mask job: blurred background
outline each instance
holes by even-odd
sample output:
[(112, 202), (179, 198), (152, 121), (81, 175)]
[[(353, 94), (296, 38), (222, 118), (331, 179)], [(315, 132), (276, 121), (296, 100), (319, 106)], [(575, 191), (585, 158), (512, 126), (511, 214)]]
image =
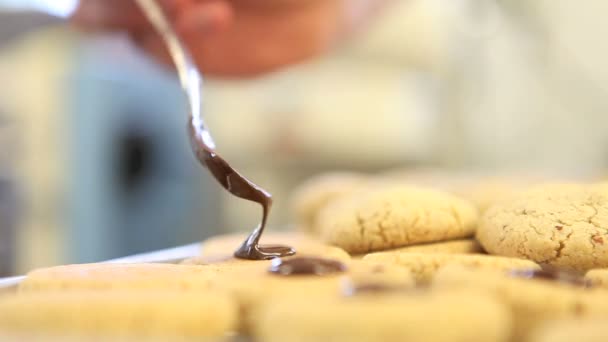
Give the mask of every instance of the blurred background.
[[(289, 222), (287, 199), (295, 184), (321, 171), (344, 169), (371, 172), (398, 167), (437, 167), (453, 170), (484, 173), (531, 172), (572, 177), (602, 177), (608, 164), (608, 50), (601, 41), (608, 31), (607, 1), (541, 0), (396, 0), (357, 36), (325, 56), (263, 77), (237, 81), (206, 79), (206, 119), (222, 154), (247, 176), (274, 194), (275, 204), (270, 223), (274, 229), (287, 229)], [(259, 220), (260, 208), (224, 194), (192, 157), (185, 132), (185, 102), (174, 75), (136, 50), (123, 35), (86, 35), (66, 25), (65, 19), (77, 5), (77, 0), (0, 0), (0, 276), (21, 273), (31, 268), (69, 262), (91, 262), (198, 241), (216, 233), (250, 230)]]

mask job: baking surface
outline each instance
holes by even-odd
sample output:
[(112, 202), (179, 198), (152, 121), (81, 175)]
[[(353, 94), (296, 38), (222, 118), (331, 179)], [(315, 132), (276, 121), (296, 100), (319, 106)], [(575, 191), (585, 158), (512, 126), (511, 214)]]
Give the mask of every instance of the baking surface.
[[(201, 242), (187, 245), (141, 254), (109, 260), (104, 262), (111, 263), (171, 263), (180, 261), (187, 258), (194, 257), (200, 254), (201, 246)], [(16, 277), (0, 278), (0, 292), (3, 290), (7, 290), (11, 289), (20, 283), (26, 276), (14, 276)]]

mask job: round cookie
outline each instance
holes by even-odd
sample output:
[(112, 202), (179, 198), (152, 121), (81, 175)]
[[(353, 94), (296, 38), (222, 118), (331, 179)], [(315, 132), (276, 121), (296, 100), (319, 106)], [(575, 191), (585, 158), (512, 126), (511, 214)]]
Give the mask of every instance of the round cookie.
[(477, 211), (471, 204), (464, 200), (449, 194), (437, 191), (407, 186), (377, 186), (336, 200), (322, 210), (317, 218), (323, 241), (340, 247), (350, 253), (364, 253), (417, 244), (463, 238), (473, 235), (477, 221)]
[[(340, 248), (323, 243), (314, 238), (309, 235), (299, 232), (266, 232), (262, 237), (261, 244), (275, 244), (288, 245), (292, 247), (296, 250), (295, 256), (317, 256), (338, 259), (342, 261), (347, 261), (351, 259), (349, 254)], [(246, 234), (227, 234), (213, 237), (203, 241), (200, 255), (196, 257), (184, 260), (181, 264), (207, 264), (220, 263), (227, 264), (242, 263), (251, 264), (256, 261), (238, 259), (233, 256), (233, 252), (243, 243), (247, 236)]]
[[(426, 253), (430, 254), (434, 253), (447, 254), (482, 254), (484, 252), (479, 243), (474, 239), (461, 239), (457, 240), (447, 241), (442, 242), (430, 243), (397, 248), (389, 250), (390, 252), (405, 253)], [(382, 252), (375, 252), (369, 254), (380, 253)]]
[(461, 254), (440, 254), (396, 252), (389, 251), (369, 254), (362, 259), (365, 261), (400, 266), (408, 269), (417, 282), (425, 284), (430, 282), (433, 278), (436, 272), (443, 267), (450, 265), (458, 265), (478, 269), (483, 269), (497, 271), (522, 270), (539, 270), (540, 266), (531, 261), (522, 259), (483, 255)]
[(575, 277), (573, 281), (565, 282), (559, 279), (567, 279), (571, 277), (559, 277), (555, 280), (547, 278), (546, 274), (540, 273), (541, 277), (529, 279), (530, 273), (525, 271), (518, 276), (513, 274), (484, 270), (472, 270), (461, 266), (454, 265), (445, 267), (438, 271), (433, 281), (433, 287), (437, 290), (452, 290), (465, 289), (481, 293), (484, 292), (492, 294), (509, 306), (513, 317), (514, 341), (525, 341), (529, 334), (542, 324), (550, 320), (566, 317), (581, 317), (608, 314), (608, 292), (599, 289), (587, 288), (581, 279)]
[(254, 327), (253, 334), (256, 340), (272, 342), (277, 341), (349, 341), (353, 342), (382, 341), (417, 341), (440, 342), (462, 341), (473, 342), (507, 342), (510, 331), (510, 317), (505, 307), (491, 297), (468, 292), (448, 293), (428, 293), (415, 291), (409, 294), (393, 293), (370, 293), (352, 296), (336, 296), (312, 301), (306, 298), (294, 298), (290, 300), (273, 300), (258, 313), (258, 322)]
[(168, 340), (175, 340), (181, 338), (202, 339), (223, 337), (237, 326), (238, 312), (236, 304), (224, 292), (208, 291), (184, 292), (125, 291), (106, 292), (90, 291), (21, 293), (14, 295), (0, 297), (0, 330), (4, 334), (27, 334), (31, 337), (41, 337), (33, 340), (45, 341), (53, 337), (65, 337), (77, 340), (138, 340), (151, 337)]
[(483, 215), (477, 231), (477, 238), (487, 252), (493, 254), (524, 258), (540, 263), (579, 271), (608, 266), (608, 195), (608, 191), (602, 191), (599, 187), (570, 184), (572, 185), (555, 185), (536, 187), (500, 204), (494, 206)]
[[(407, 270), (389, 265), (381, 265), (371, 262), (353, 261), (345, 263), (335, 259), (331, 259), (308, 257), (295, 257), (297, 258), (276, 259), (262, 263), (256, 263), (255, 267), (225, 268), (215, 279), (215, 287), (229, 292), (236, 298), (241, 308), (243, 320), (243, 330), (247, 331), (255, 322), (255, 318), (258, 310), (266, 305), (271, 298), (279, 298), (287, 302), (299, 298), (313, 298), (317, 296), (335, 296), (341, 293), (345, 286), (351, 287), (364, 285), (385, 286), (404, 288), (410, 288), (414, 286), (414, 282)], [(318, 273), (310, 273), (312, 264)]]
[(593, 270), (589, 270), (585, 275), (585, 278), (591, 286), (608, 288), (608, 269), (591, 269)]
[(96, 264), (79, 264), (60, 266), (40, 269), (30, 272), (19, 286), (19, 291), (80, 290), (174, 290), (185, 291), (189, 290), (200, 291), (209, 289), (213, 275), (208, 268), (201, 266), (193, 266), (166, 264), (114, 264), (98, 263)]
[(335, 199), (353, 192), (364, 184), (367, 179), (365, 175), (351, 172), (333, 172), (329, 173), (325, 173), (309, 179), (300, 185), (293, 193), (290, 200), (293, 214), (295, 221), (302, 230), (315, 234), (318, 233), (316, 222), (317, 215), (322, 208)]
[(544, 325), (533, 333), (528, 342), (570, 342), (574, 341), (579, 342), (603, 342), (608, 341), (608, 318), (604, 317), (599, 318), (575, 319), (567, 319), (552, 321)]

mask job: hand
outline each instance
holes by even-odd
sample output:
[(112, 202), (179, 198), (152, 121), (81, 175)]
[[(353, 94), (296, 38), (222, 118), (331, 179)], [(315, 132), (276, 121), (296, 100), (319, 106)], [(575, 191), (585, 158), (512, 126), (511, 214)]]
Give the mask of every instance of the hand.
[[(236, 77), (249, 76), (273, 70), (285, 65), (298, 62), (326, 51), (367, 20), (378, 6), (388, 0), (159, 0), (167, 15), (173, 23), (176, 30), (190, 50), (200, 69), (207, 74)], [(82, 0), (73, 18), (74, 22), (86, 29), (101, 30), (126, 30), (136, 44), (165, 63), (171, 63), (165, 47), (132, 0)]]

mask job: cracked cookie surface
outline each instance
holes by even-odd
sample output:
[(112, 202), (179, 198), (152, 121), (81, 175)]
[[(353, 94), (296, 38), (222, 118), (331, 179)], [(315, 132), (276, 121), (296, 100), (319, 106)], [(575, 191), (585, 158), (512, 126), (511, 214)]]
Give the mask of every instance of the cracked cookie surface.
[(408, 186), (383, 186), (372, 189), (364, 189), (335, 201), (323, 209), (318, 216), (318, 223), (321, 234), (321, 239), (328, 243), (338, 246), (351, 253), (363, 253), (429, 242), (443, 241), (473, 236), (477, 221), (477, 212), (473, 205), (465, 200), (443, 192)]
[(453, 265), (457, 265), (475, 269), (498, 271), (511, 271), (515, 270), (528, 271), (541, 269), (538, 265), (532, 261), (520, 259), (486, 255), (457, 254), (441, 253), (419, 253), (387, 251), (387, 252), (370, 253), (363, 258), (364, 261), (398, 266), (406, 268), (419, 283), (429, 283), (437, 272), (442, 268)]
[(524, 258), (540, 263), (580, 271), (601, 267), (608, 267), (608, 192), (601, 187), (570, 184), (536, 187), (508, 201), (492, 207), (481, 219), (477, 232), (477, 238), (487, 252), (493, 254)]

